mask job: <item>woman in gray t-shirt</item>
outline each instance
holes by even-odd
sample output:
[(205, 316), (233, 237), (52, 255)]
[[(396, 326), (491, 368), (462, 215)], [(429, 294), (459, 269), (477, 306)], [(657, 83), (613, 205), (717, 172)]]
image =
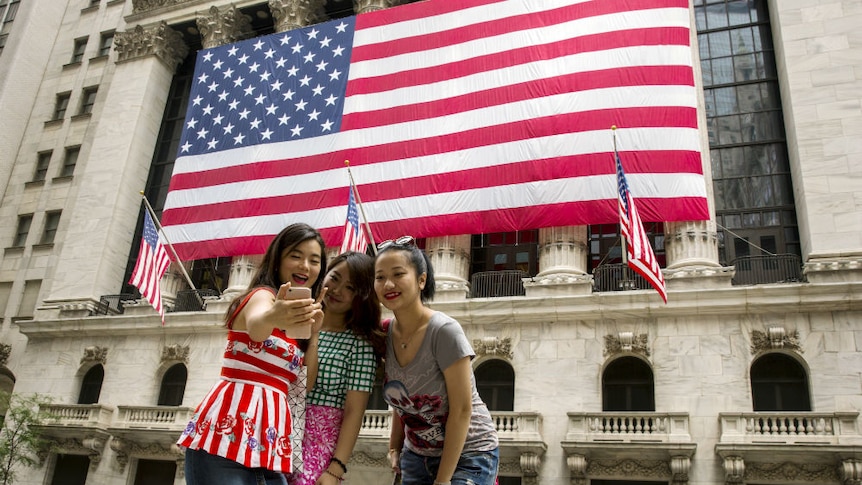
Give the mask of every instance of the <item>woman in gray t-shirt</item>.
[(379, 299), (395, 316), (388, 328), (384, 392), (385, 399), (394, 409), (394, 423), (390, 439), (390, 459), (394, 470), (401, 473), (403, 485), (494, 484), (499, 459), (497, 434), (490, 413), (478, 394), (470, 361), (475, 355), (459, 323), (447, 315), (432, 310), (424, 305), (434, 294), (433, 268), (424, 253), (415, 246), (413, 237), (402, 237), (397, 240), (380, 243), (375, 265), (375, 290)]

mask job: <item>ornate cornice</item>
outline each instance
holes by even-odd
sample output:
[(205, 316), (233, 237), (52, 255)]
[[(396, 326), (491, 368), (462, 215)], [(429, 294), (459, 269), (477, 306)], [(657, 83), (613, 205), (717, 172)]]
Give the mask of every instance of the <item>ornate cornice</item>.
[(114, 48), (118, 55), (118, 62), (125, 62), (153, 55), (160, 59), (167, 66), (174, 71), (188, 53), (189, 48), (185, 43), (180, 33), (171, 28), (163, 21), (153, 28), (147, 29), (138, 24), (130, 31), (116, 33), (114, 39)]
[(783, 326), (773, 326), (768, 328), (766, 332), (756, 330), (752, 330), (751, 335), (751, 343), (750, 350), (753, 355), (766, 351), (781, 349), (792, 350), (802, 353), (803, 349), (801, 348), (799, 334), (797, 330), (787, 334)]
[(641, 334), (636, 336), (631, 332), (619, 332), (619, 335), (608, 335), (604, 336), (605, 344), (603, 355), (607, 356), (628, 352), (638, 354), (649, 357), (650, 353), (647, 334)]
[(670, 478), (672, 474), (669, 463), (665, 461), (641, 460), (623, 459), (625, 460), (589, 460), (586, 470), (586, 474), (590, 477), (602, 477), (619, 476), (649, 478)]
[(132, 0), (133, 10), (134, 14), (146, 12), (169, 6), (179, 5), (190, 1), (192, 0)]
[(780, 463), (754, 463), (748, 462), (745, 468), (745, 482), (753, 481), (774, 483), (803, 482), (815, 484), (834, 483), (839, 480), (838, 467), (832, 464), (800, 464), (788, 462)]
[(325, 0), (268, 0), (269, 7), (275, 21), (275, 31), (282, 32), (307, 26), (322, 22), (328, 19), (325, 10)]
[(180, 362), (188, 364), (190, 349), (191, 348), (187, 345), (174, 344), (165, 346), (162, 350), (161, 361), (162, 363), (169, 362)]

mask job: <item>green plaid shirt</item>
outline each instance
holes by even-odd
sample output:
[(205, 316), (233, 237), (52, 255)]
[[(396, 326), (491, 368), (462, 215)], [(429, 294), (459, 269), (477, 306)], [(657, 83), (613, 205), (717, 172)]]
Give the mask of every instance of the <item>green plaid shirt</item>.
[(348, 390), (371, 392), (374, 384), (377, 365), (373, 349), (367, 341), (357, 336), (350, 329), (342, 332), (333, 332), (323, 331), (319, 332), (318, 352), (319, 366), (317, 379), (314, 388), (308, 393), (307, 400), (309, 404), (342, 408), (344, 404)]

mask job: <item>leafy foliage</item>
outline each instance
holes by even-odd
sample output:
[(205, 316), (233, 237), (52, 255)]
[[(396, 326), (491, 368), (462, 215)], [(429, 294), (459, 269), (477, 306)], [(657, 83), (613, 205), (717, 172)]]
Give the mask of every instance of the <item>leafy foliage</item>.
[(5, 485), (15, 483), (16, 467), (21, 466), (29, 467), (39, 463), (38, 454), (48, 444), (42, 437), (36, 426), (46, 421), (50, 416), (43, 410), (50, 401), (47, 397), (37, 394), (27, 396), (0, 391), (0, 409), (8, 409), (0, 431), (0, 484)]

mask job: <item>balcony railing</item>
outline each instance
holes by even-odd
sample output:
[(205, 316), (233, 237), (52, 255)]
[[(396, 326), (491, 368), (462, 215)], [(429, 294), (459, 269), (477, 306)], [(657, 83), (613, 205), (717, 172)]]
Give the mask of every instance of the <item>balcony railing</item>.
[(138, 296), (131, 293), (121, 293), (123, 294), (102, 295), (96, 307), (89, 313), (92, 315), (115, 315), (124, 313), (124, 302), (137, 301)]
[[(512, 412), (492, 411), (491, 414), (501, 441), (541, 441), (541, 415), (533, 412)], [(391, 411), (385, 410), (366, 410), (360, 431), (360, 436), (371, 438), (389, 437), (392, 415)]]
[(175, 304), (169, 311), (176, 312), (203, 311), (206, 309), (206, 304), (209, 299), (220, 296), (219, 290), (211, 289), (188, 289), (177, 292)]
[(504, 270), (502, 271), (478, 272), (471, 275), (471, 298), (485, 298), (517, 296), (522, 296), (526, 294), (522, 278), (529, 278), (528, 274), (522, 271), (514, 270)]
[(40, 412), (50, 417), (43, 424), (47, 426), (58, 427), (69, 427), (106, 428), (110, 425), (113, 413), (113, 409), (99, 404), (71, 404), (67, 405), (59, 404), (40, 405)]
[(735, 269), (735, 274), (732, 280), (732, 285), (749, 285), (798, 282), (804, 281), (800, 259), (796, 254), (779, 254), (777, 255), (745, 256), (733, 260), (732, 265)]
[(593, 270), (593, 289), (597, 292), (622, 291), (651, 289), (652, 288), (647, 281), (624, 263), (616, 263), (614, 264), (604, 264), (597, 267)]
[(862, 443), (857, 424), (858, 412), (834, 413), (794, 412), (755, 412), (753, 413), (721, 413), (719, 416), (721, 427), (720, 443), (794, 443), (807, 444), (812, 443), (841, 444), (844, 439), (851, 439), (858, 443)]
[(601, 413), (568, 413), (569, 421), (566, 441), (579, 442), (602, 442), (606, 441), (627, 442), (691, 442), (688, 413), (623, 412), (603, 412)]
[(118, 415), (116, 420), (112, 427), (116, 428), (157, 429), (183, 429), (189, 421), (194, 410), (192, 408), (171, 406), (118, 406)]

